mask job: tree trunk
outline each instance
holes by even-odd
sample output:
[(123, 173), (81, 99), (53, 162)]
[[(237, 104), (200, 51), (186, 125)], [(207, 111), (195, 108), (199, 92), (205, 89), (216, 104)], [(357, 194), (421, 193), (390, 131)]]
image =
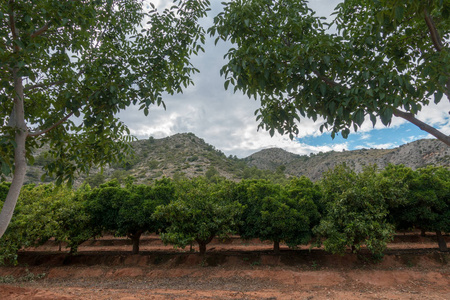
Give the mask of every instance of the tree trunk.
[(436, 231), (436, 235), (439, 247), (439, 250), (442, 252), (447, 252), (448, 250), (446, 242), (443, 236), (442, 235), (441, 231)]
[(214, 237), (216, 235), (213, 235), (211, 236), (205, 240), (195, 239), (199, 246), (199, 251), (200, 255), (204, 255), (206, 251), (206, 245), (210, 243)]
[(143, 232), (139, 231), (137, 233), (130, 235), (130, 237), (132, 241), (133, 246), (132, 253), (135, 254), (139, 254), (139, 250), (140, 238), (142, 233)]
[(74, 245), (70, 247), (69, 254), (72, 255), (77, 253), (79, 244), (75, 245)]
[(200, 255), (204, 255), (206, 252), (206, 246), (207, 244), (205, 242), (201, 242), (197, 244), (199, 244), (199, 251)]
[(274, 241), (274, 245), (273, 249), (276, 254), (279, 254), (280, 252), (280, 242), (278, 241)]
[(423, 237), (427, 236), (426, 235), (426, 230), (422, 229), (421, 230), (421, 234), (419, 234)]
[(15, 143), (16, 143), (14, 151), (14, 173), (12, 181), (0, 215), (0, 238), (3, 236), (10, 222), (23, 184), (27, 169), (26, 154), (26, 139), (28, 135), (28, 130), (25, 122), (24, 115), (23, 90), (23, 84), (22, 79), (19, 74), (19, 67), (13, 67), (14, 89), (14, 105), (10, 120), (9, 121), (11, 127), (15, 129)]

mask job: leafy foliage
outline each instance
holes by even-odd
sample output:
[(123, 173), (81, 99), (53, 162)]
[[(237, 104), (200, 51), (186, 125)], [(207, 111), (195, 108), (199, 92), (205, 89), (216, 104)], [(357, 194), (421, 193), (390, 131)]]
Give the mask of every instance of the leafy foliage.
[(11, 219), (25, 177), (27, 164), (33, 162), (32, 150), (48, 144), (49, 148), (47, 159), (41, 161), (47, 176), (56, 178), (57, 185), (63, 182), (72, 183), (77, 172), (88, 173), (92, 167), (120, 161), (131, 152), (128, 143), (132, 140), (127, 127), (114, 116), (131, 105), (137, 105), (147, 116), (151, 105), (164, 106), (161, 95), (179, 93), (192, 83), (191, 76), (199, 71), (189, 62), (190, 57), (203, 50), (205, 32), (198, 22), (207, 13), (209, 0), (174, 0), (172, 6), (159, 12), (153, 3), (139, 0), (69, 1), (42, 0), (36, 1), (14, 0), (0, 2), (0, 170), (2, 177), (14, 171), (11, 189), (0, 214), (0, 238), (5, 231)]
[(298, 245), (302, 244), (306, 244), (312, 239), (312, 227), (319, 221), (319, 213), (313, 199), (320, 197), (320, 192), (316, 189), (314, 189), (313, 184), (309, 179), (304, 177), (297, 179), (292, 179), (288, 185), (283, 187), (264, 180), (241, 181), (236, 190), (236, 196), (245, 207), (240, 228), (241, 237), (246, 238), (259, 238), (262, 240), (269, 240), (274, 242), (274, 247), (275, 253), (279, 251), (280, 242), (284, 242), (290, 247), (294, 248)]
[[(11, 115), (13, 103), (10, 99), (14, 86), (8, 69), (14, 66), (19, 67), (19, 73), (25, 81), (25, 118), (30, 127), (44, 130), (70, 114), (83, 118), (81, 124), (77, 125), (70, 119), (42, 135), (36, 136), (33, 147), (45, 143), (50, 146), (47, 161), (51, 158), (55, 160), (45, 165), (47, 172), (61, 179), (70, 179), (75, 170), (89, 171), (92, 162), (106, 162), (122, 157), (122, 151), (127, 148), (124, 143), (118, 148), (117, 142), (122, 141), (126, 127), (113, 116), (132, 104), (138, 104), (147, 116), (150, 105), (163, 105), (162, 92), (177, 93), (192, 82), (190, 75), (198, 71), (188, 62), (190, 56), (202, 50), (201, 44), (204, 32), (197, 22), (206, 12), (208, 1), (178, 1), (169, 9), (160, 12), (137, 0), (110, 0), (105, 1), (74, 1), (70, 2), (40, 1), (18, 1), (4, 2), (0, 7), (4, 22), (0, 22), (0, 32), (4, 39), (0, 58), (2, 69), (0, 96), (3, 100), (1, 110), (3, 145), (8, 143), (7, 122)], [(13, 36), (7, 20), (12, 11), (16, 22), (15, 27), (19, 35)], [(2, 155), (3, 162), (7, 163), (4, 168), (13, 164), (9, 156)]]
[(70, 188), (56, 187), (51, 184), (47, 185), (33, 186), (25, 186), (22, 191), (16, 213), (13, 218), (9, 227), (4, 236), (0, 241), (1, 248), (0, 259), (1, 262), (10, 261), (14, 262), (17, 257), (17, 251), (23, 248), (31, 247), (40, 245), (52, 237), (60, 241), (66, 241), (64, 231), (61, 227), (60, 221), (64, 219), (68, 210), (75, 209), (71, 201), (73, 196), (73, 192)]
[(188, 181), (178, 182), (178, 198), (167, 205), (157, 207), (155, 214), (156, 218), (168, 222), (168, 226), (165, 231), (161, 235), (162, 240), (167, 243), (183, 248), (195, 242), (199, 243), (200, 253), (204, 254), (206, 250), (206, 246), (215, 236), (224, 237), (236, 232), (238, 223), (242, 212), (242, 205), (236, 201), (231, 200), (229, 197), (231, 182), (223, 181), (213, 183), (202, 177), (199, 177)]
[(90, 225), (95, 235), (100, 235), (104, 232), (111, 232), (118, 236), (127, 236), (133, 240), (133, 253), (137, 254), (139, 251), (139, 240), (142, 233), (149, 231), (157, 232), (162, 228), (164, 223), (158, 222), (152, 218), (154, 211), (158, 205), (168, 204), (175, 194), (175, 189), (171, 180), (167, 179), (163, 179), (155, 182), (154, 186), (142, 185), (134, 185), (130, 180), (124, 188), (115, 180), (110, 181), (91, 191), (86, 197), (87, 205), (87, 211), (90, 216)]
[(333, 170), (329, 171), (321, 182), (326, 206), (326, 210), (319, 224), (314, 230), (319, 239), (324, 238), (323, 244), (326, 250), (335, 253), (344, 254), (348, 246), (354, 252), (358, 252), (364, 244), (375, 256), (382, 255), (388, 242), (392, 239), (394, 232), (394, 226), (387, 222), (388, 208), (381, 189), (380, 188), (375, 166), (366, 168), (362, 173), (357, 174), (344, 165), (341, 165)]
[(441, 232), (450, 232), (450, 170), (443, 167), (435, 167), (429, 166), (429, 167), (418, 169), (410, 177), (408, 181), (408, 187), (407, 200), (401, 206), (392, 208), (393, 218), (401, 225), (400, 229), (406, 229), (415, 227), (423, 229), (425, 231), (431, 231), (436, 232), (440, 249), (446, 252), (447, 248), (445, 241), (441, 236)]
[[(324, 179), (317, 184), (305, 177), (293, 178), (285, 186), (266, 180), (246, 180), (236, 183), (218, 177), (213, 181), (205, 177), (190, 179), (184, 178), (174, 182), (169, 179), (156, 180), (153, 185), (135, 185), (133, 177), (127, 177), (122, 186), (115, 179), (93, 189), (86, 184), (76, 190), (51, 184), (24, 186), (14, 217), (4, 237), (0, 242), (0, 263), (16, 262), (18, 249), (38, 246), (52, 238), (70, 248), (70, 253), (75, 253), (79, 245), (90, 238), (108, 233), (131, 238), (134, 253), (138, 253), (141, 234), (148, 232), (159, 232), (164, 242), (181, 248), (196, 242), (200, 247), (200, 253), (204, 254), (208, 243), (215, 237), (223, 238), (236, 233), (242, 237), (273, 241), (275, 251), (279, 250), (280, 242), (292, 248), (310, 242), (314, 236), (318, 239), (317, 245), (323, 243), (326, 251), (343, 254), (350, 248), (356, 253), (365, 247), (378, 257), (382, 255), (394, 232), (394, 225), (398, 229), (415, 227), (436, 232), (440, 250), (446, 251), (446, 245), (441, 233), (449, 231), (449, 213), (450, 171), (443, 167), (427, 167), (414, 171), (407, 167), (390, 165), (379, 172), (375, 166), (367, 167), (359, 175), (344, 164), (326, 173)], [(3, 181), (0, 185), (0, 205), (3, 201), (10, 184)]]
[(414, 115), (430, 102), (430, 96), (434, 95), (434, 102), (438, 103), (444, 94), (449, 95), (449, 49), (448, 45), (450, 30), (448, 1), (398, 1), (388, 0), (368, 1), (364, 0), (344, 1), (335, 8), (335, 19), (332, 23), (337, 29), (337, 33), (327, 31), (328, 25), (307, 6), (308, 0), (235, 0), (224, 3), (224, 11), (217, 16), (208, 32), (219, 40), (230, 41), (233, 45), (224, 57), (229, 60), (220, 72), (225, 78), (225, 87), (234, 86), (234, 91), (239, 90), (251, 97), (260, 98), (261, 108), (256, 111), (259, 127), (268, 130), (272, 136), (276, 132), (289, 134), (292, 139), (299, 132), (298, 123), (301, 118), (322, 119), (326, 122), (321, 126), (321, 130), (330, 129), (333, 138), (338, 132), (347, 137), (351, 129), (358, 130), (367, 118), (375, 125), (379, 118), (384, 125), (390, 124), (394, 115), (406, 119), (450, 145), (450, 138), (416, 119)]

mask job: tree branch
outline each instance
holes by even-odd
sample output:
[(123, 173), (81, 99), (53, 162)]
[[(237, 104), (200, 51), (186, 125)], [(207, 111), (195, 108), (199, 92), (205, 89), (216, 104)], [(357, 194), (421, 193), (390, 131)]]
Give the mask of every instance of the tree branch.
[[(442, 43), (442, 40), (437, 30), (433, 20), (426, 9), (424, 9), (425, 20), (430, 33), (431, 39), (435, 48), (439, 53), (443, 50), (444, 46)], [(449, 77), (446, 86), (445, 94), (450, 102), (450, 76), (447, 77)]]
[(417, 119), (413, 114), (405, 112), (399, 110), (394, 108), (394, 110), (393, 114), (398, 117), (400, 117), (412, 123), (417, 126), (422, 130), (429, 133), (449, 146), (450, 146), (450, 136), (448, 136), (436, 129)]
[(32, 132), (28, 133), (28, 136), (33, 137), (41, 135), (46, 133), (60, 125), (70, 118), (73, 114), (73, 111), (66, 116), (60, 120), (49, 127), (43, 130), (39, 131)]
[(46, 32), (49, 28), (51, 24), (51, 22), (46, 23), (43, 27), (42, 27), (33, 32), (30, 36), (32, 38), (34, 38), (41, 35)]
[[(419, 127), (422, 130), (432, 135), (449, 146), (450, 146), (450, 137), (441, 132), (435, 128), (419, 120), (411, 113), (404, 112), (394, 108), (393, 114), (398, 117), (400, 117)], [(314, 75), (315, 74), (328, 85), (331, 87), (343, 87), (340, 84), (322, 75), (318, 71), (314, 71)]]
[(50, 87), (50, 86), (63, 84), (65, 81), (66, 80), (61, 80), (59, 81), (51, 82), (38, 84), (29, 86), (26, 86), (24, 89), (24, 91), (28, 91), (33, 89), (45, 87)]
[(433, 20), (426, 9), (424, 9), (425, 20), (431, 36), (432, 41), (436, 50), (439, 52), (441, 52), (443, 48), (442, 42), (438, 32), (436, 28)]
[(316, 70), (312, 72), (315, 74), (315, 75), (329, 86), (332, 87), (343, 87), (343, 86), (331, 79), (330, 79), (323, 75), (319, 73), (320, 72)]
[[(9, 13), (9, 19), (11, 32), (13, 40), (14, 41), (18, 40), (19, 32), (16, 26), (15, 21), (14, 12), (12, 8), (14, 3), (14, 1), (12, 0), (10, 0), (9, 3), (11, 10)], [(13, 45), (14, 52), (18, 52), (20, 49), (20, 48), (15, 42)]]

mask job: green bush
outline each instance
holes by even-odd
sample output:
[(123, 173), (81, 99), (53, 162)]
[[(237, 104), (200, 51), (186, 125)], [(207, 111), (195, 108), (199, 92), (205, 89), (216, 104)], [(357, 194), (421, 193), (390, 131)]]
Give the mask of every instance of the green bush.
[(177, 182), (177, 199), (166, 205), (157, 207), (155, 217), (159, 220), (168, 222), (168, 226), (161, 236), (164, 243), (183, 248), (195, 242), (199, 244), (200, 254), (204, 254), (206, 250), (206, 245), (216, 236), (222, 238), (226, 237), (230, 234), (237, 232), (237, 228), (242, 210), (242, 205), (229, 197), (231, 182), (223, 181), (212, 183), (202, 177), (198, 177), (191, 180), (186, 180)]
[(361, 173), (357, 174), (344, 165), (340, 165), (325, 174), (321, 182), (325, 207), (325, 211), (319, 225), (313, 229), (319, 240), (324, 239), (323, 243), (325, 250), (333, 253), (344, 254), (349, 246), (354, 253), (361, 251), (361, 247), (365, 245), (374, 256), (382, 256), (388, 242), (392, 240), (394, 232), (394, 226), (387, 222), (388, 207), (379, 183), (379, 177), (374, 166), (365, 168)]

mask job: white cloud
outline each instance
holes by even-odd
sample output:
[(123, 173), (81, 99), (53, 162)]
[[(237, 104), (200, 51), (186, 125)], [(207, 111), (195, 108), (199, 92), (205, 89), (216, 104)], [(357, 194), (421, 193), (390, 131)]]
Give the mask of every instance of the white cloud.
[(368, 133), (361, 133), (360, 136), (360, 140), (367, 140), (371, 138), (371, 135)]
[[(184, 132), (192, 132), (228, 155), (236, 155), (240, 157), (244, 157), (262, 149), (276, 147), (298, 154), (307, 154), (320, 152), (348, 150), (349, 143), (330, 142), (328, 145), (314, 146), (292, 141), (286, 136), (275, 134), (273, 138), (264, 130), (257, 131), (258, 124), (255, 119), (254, 112), (259, 106), (259, 102), (249, 98), (239, 92), (235, 94), (230, 91), (225, 91), (223, 86), (224, 78), (219, 76), (219, 70), (225, 62), (223, 58), (228, 45), (221, 42), (216, 47), (212, 38), (208, 38), (205, 47), (206, 53), (202, 53), (197, 57), (193, 57), (192, 62), (201, 72), (192, 77), (196, 85), (185, 90), (183, 94), (163, 97), (168, 110), (152, 106), (147, 118), (134, 106), (119, 115), (122, 121), (129, 126), (131, 132), (139, 138), (147, 138), (151, 136), (158, 138)], [(450, 102), (443, 100), (438, 106), (432, 105), (423, 108), (418, 117), (424, 121), (434, 125), (449, 135), (450, 129), (448, 111), (450, 111)], [(368, 117), (356, 134), (360, 134), (361, 148), (389, 148), (397, 145), (390, 143), (376, 143), (371, 140), (372, 136), (371, 131), (386, 128), (379, 120), (374, 129)], [(319, 128), (323, 120), (314, 121), (307, 119), (302, 119), (299, 125), (299, 138), (308, 137), (316, 137), (321, 135)], [(308, 3), (321, 16), (329, 16), (340, 0), (315, 0)], [(212, 24), (212, 18), (220, 11), (222, 6), (219, 1), (212, 1), (212, 10), (209, 17), (201, 22), (207, 27)], [(390, 128), (396, 128), (407, 122), (400, 118), (393, 118)], [(416, 139), (416, 137), (406, 135), (399, 137), (399, 143)], [(164, 3), (157, 1), (160, 6)]]
[(367, 143), (367, 148), (382, 149), (387, 149), (392, 148), (397, 146), (397, 144), (391, 143), (378, 144), (374, 143)]

